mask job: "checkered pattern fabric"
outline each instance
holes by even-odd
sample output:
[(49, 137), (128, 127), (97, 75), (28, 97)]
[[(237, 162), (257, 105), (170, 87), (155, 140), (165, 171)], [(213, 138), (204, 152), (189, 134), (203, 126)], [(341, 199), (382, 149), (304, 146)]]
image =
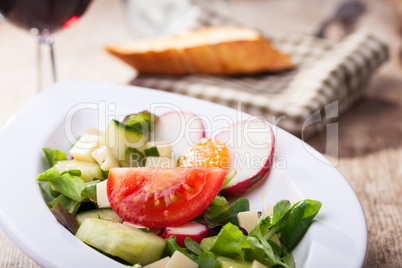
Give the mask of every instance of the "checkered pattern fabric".
[[(292, 71), (260, 75), (231, 77), (223, 76), (195, 75), (180, 77), (158, 76), (139, 76), (131, 84), (178, 93), (215, 102), (238, 109), (240, 104), (242, 110), (251, 114), (261, 116), (281, 127), (297, 135), (310, 135), (324, 128), (328, 121), (321, 119), (311, 125), (311, 115), (323, 112), (330, 106), (336, 105), (336, 115), (345, 112), (358, 99), (363, 95), (371, 75), (388, 57), (388, 48), (364, 30), (359, 30), (338, 43), (303, 35), (285, 33), (270, 35), (262, 33), (271, 43), (285, 53), (289, 54), (297, 67)], [(202, 7), (198, 13), (197, 20), (191, 24), (191, 28), (196, 28), (215, 25), (240, 25), (234, 20)]]

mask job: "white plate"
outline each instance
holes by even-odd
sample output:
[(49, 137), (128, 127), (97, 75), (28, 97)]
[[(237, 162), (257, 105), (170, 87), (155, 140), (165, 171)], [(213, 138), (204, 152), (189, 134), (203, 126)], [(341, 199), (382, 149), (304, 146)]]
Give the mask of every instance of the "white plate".
[[(143, 88), (80, 82), (64, 82), (56, 85), (41, 94), (13, 117), (0, 133), (0, 169), (2, 173), (0, 180), (0, 210), (1, 226), (10, 238), (27, 254), (40, 265), (46, 267), (122, 267), (120, 264), (99, 253), (78, 240), (56, 221), (43, 200), (35, 180), (37, 174), (43, 171), (46, 167), (41, 147), (47, 146), (67, 151), (69, 147), (68, 134), (65, 130), (65, 124), (69, 124), (71, 118), (73, 135), (77, 136), (83, 133), (88, 126), (103, 129), (112, 116), (152, 109), (159, 114), (174, 107), (203, 116), (211, 122), (207, 134), (226, 126), (232, 121), (243, 120), (251, 116), (222, 106), (200, 100)], [(305, 198), (320, 200), (323, 204), (322, 209), (306, 235), (293, 253), (298, 267), (361, 267), (364, 263), (367, 245), (367, 229), (364, 214), (360, 204), (352, 189), (339, 172), (320, 154), (297, 138), (281, 129), (273, 127), (276, 137), (276, 161), (269, 177), (246, 195), (250, 199), (251, 209), (260, 210), (268, 203), (273, 203), (282, 199), (297, 201)]]

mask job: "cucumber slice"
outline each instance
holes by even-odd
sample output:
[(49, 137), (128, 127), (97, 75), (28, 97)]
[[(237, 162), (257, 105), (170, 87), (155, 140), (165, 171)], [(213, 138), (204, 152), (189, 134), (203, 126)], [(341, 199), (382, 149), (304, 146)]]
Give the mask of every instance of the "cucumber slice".
[(156, 261), (161, 258), (166, 246), (165, 240), (152, 233), (146, 233), (124, 225), (123, 224), (105, 220), (91, 218), (93, 219), (87, 219), (81, 224), (75, 236), (82, 241), (106, 253), (120, 258), (132, 264), (139, 263), (142, 265), (146, 265)]
[(233, 259), (221, 256), (217, 258), (217, 259), (221, 266), (221, 268), (251, 268), (251, 262), (241, 261), (242, 260)]
[(81, 177), (85, 182), (89, 182), (94, 180), (94, 178), (103, 178), (103, 174), (102, 171), (97, 163), (94, 163), (77, 160), (73, 159), (75, 160), (66, 160), (57, 162), (54, 167), (61, 173), (62, 172), (72, 170), (80, 170), (81, 172)]
[(120, 161), (120, 166), (123, 167), (143, 167), (145, 163), (146, 160), (144, 154), (139, 151), (138, 149), (134, 148), (128, 147), (125, 152), (125, 159)]
[(102, 219), (122, 223), (123, 221), (114, 211), (112, 208), (100, 208), (102, 209), (97, 209), (85, 211), (81, 212), (76, 215), (76, 221), (78, 225), (79, 227), (85, 219), (91, 218)]
[(112, 120), (106, 132), (106, 146), (110, 149), (117, 160), (124, 160), (125, 156), (125, 151), (127, 147), (138, 148), (143, 146), (147, 142), (148, 136), (144, 134), (138, 129), (128, 126), (116, 120)]

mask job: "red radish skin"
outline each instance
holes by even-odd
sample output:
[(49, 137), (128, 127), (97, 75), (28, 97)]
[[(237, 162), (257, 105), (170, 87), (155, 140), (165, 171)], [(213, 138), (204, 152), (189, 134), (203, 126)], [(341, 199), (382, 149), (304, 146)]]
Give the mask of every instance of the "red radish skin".
[[(227, 129), (217, 134), (215, 138), (220, 141), (225, 142), (230, 152), (230, 158), (231, 162), (228, 172), (229, 175), (232, 171), (237, 171), (237, 174), (233, 179), (221, 192), (223, 194), (227, 196), (233, 196), (242, 194), (259, 181), (267, 177), (272, 166), (274, 157), (275, 143), (275, 138), (272, 130), (268, 123), (261, 121), (241, 121), (231, 125), (228, 129)], [(246, 126), (252, 126), (247, 130), (261, 130), (261, 134), (251, 135), (250, 140), (261, 142), (260, 144), (267, 144), (267, 147), (257, 149), (250, 146), (244, 141), (238, 144), (239, 134), (243, 135), (239, 138), (243, 139)], [(247, 165), (251, 163), (244, 162), (247, 166), (240, 166), (236, 167), (235, 165), (247, 158), (247, 153), (251, 159), (254, 157), (260, 158), (266, 160), (260, 165), (251, 167)], [(240, 159), (233, 159), (240, 156)]]
[(157, 141), (165, 141), (170, 143), (173, 151), (175, 155), (182, 155), (182, 153), (196, 143), (201, 139), (205, 137), (205, 128), (203, 123), (201, 119), (196, 115), (192, 113), (186, 112), (168, 112), (161, 115), (156, 125), (155, 126), (153, 139)]
[(176, 240), (178, 245), (181, 247), (185, 247), (184, 241), (186, 237), (190, 237), (191, 238), (198, 243), (200, 243), (203, 238), (208, 237), (211, 235), (211, 234), (207, 227), (204, 225), (200, 223), (196, 222), (188, 222), (184, 224), (179, 226), (173, 227), (167, 227), (165, 232), (163, 236), (161, 236), (165, 239), (171, 236), (176, 236)]

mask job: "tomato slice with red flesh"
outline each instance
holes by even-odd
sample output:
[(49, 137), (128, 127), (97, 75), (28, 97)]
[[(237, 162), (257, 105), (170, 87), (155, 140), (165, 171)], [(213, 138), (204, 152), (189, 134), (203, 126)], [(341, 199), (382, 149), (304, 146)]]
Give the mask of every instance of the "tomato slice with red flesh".
[(227, 172), (226, 170), (219, 168), (189, 167), (183, 168), (151, 168), (112, 168), (109, 173), (107, 188), (107, 193), (109, 201), (113, 209), (123, 220), (150, 228), (160, 228), (180, 225), (194, 218), (204, 211), (213, 200), (220, 190)]

